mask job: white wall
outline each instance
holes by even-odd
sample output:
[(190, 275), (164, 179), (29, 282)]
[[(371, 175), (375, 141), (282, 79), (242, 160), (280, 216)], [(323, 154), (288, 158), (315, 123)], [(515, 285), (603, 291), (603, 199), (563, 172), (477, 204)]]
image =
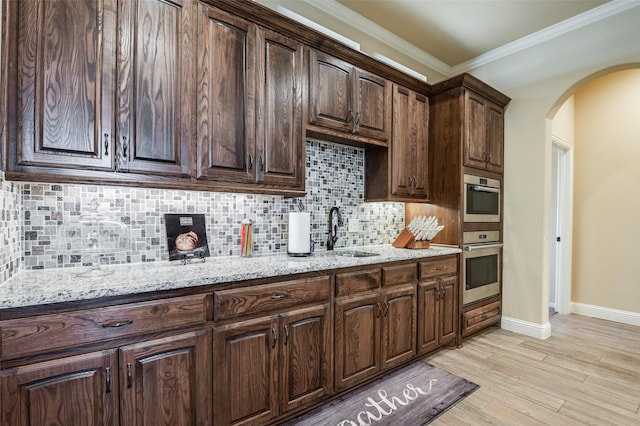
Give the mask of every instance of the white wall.
[[(504, 267), (503, 327), (510, 328), (517, 322), (525, 322), (518, 331), (543, 337), (549, 333), (548, 316), (549, 236), (550, 232), (551, 120), (564, 101), (581, 85), (618, 67), (631, 67), (640, 61), (640, 24), (640, 8), (636, 8), (598, 23), (515, 54), (474, 70), (474, 74), (512, 97), (505, 116), (505, 232)], [(529, 74), (528, 83), (520, 84), (525, 81), (524, 73)]]
[(640, 207), (637, 185), (640, 179), (640, 67), (606, 75), (580, 88), (576, 93), (575, 113), (576, 127), (574, 204), (574, 233), (572, 302), (618, 310), (640, 315), (640, 281), (638, 277), (638, 242), (640, 238), (640, 222), (637, 217)]

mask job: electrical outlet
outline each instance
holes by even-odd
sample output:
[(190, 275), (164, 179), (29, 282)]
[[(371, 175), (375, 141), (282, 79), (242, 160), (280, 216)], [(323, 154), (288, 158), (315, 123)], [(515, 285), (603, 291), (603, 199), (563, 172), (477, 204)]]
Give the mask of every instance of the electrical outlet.
[(355, 218), (350, 218), (348, 222), (348, 232), (358, 232), (361, 230), (360, 227), (360, 223), (359, 219)]

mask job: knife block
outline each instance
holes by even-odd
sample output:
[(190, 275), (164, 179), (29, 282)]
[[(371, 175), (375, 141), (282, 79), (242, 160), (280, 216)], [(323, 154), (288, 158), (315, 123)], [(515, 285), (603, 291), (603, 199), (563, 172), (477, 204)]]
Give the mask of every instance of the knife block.
[(421, 249), (430, 248), (430, 241), (426, 240), (422, 240), (416, 241), (412, 233), (406, 228), (399, 234), (399, 235), (392, 244), (392, 246), (398, 248)]

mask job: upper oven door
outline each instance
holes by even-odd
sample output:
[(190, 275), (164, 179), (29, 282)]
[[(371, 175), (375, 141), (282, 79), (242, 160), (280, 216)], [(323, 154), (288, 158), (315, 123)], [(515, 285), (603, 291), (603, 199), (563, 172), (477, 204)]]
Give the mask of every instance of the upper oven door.
[(500, 191), (500, 181), (498, 180), (469, 175), (464, 175), (464, 222), (500, 222), (500, 202), (501, 198)]

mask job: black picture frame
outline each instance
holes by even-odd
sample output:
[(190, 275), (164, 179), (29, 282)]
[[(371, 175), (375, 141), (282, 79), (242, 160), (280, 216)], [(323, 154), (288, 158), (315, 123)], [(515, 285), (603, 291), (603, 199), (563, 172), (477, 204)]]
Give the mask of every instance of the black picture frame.
[(207, 238), (206, 229), (205, 218), (204, 214), (188, 214), (164, 214), (167, 239), (167, 244), (170, 261), (177, 260), (184, 260), (194, 258), (199, 258), (203, 259), (210, 256)]

